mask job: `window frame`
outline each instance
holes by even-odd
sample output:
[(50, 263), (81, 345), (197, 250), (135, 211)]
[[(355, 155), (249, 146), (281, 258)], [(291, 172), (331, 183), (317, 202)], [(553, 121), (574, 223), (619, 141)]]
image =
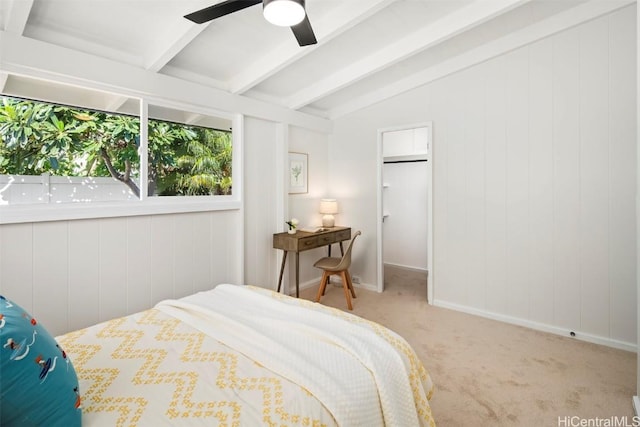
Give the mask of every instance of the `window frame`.
[[(238, 113), (228, 113), (188, 104), (150, 97), (138, 97), (122, 94), (139, 101), (140, 134), (140, 184), (141, 192), (139, 200), (119, 201), (59, 203), (55, 204), (21, 204), (0, 206), (0, 224), (30, 223), (35, 222), (87, 219), (180, 213), (231, 210), (239, 210), (242, 206), (242, 156), (244, 116)], [(148, 145), (148, 135), (149, 105), (175, 109), (193, 113), (219, 117), (232, 122), (232, 177), (233, 187), (231, 195), (196, 196), (172, 196), (148, 197), (147, 192), (147, 173), (148, 163), (146, 153)], [(76, 106), (80, 108), (87, 108), (82, 106)]]

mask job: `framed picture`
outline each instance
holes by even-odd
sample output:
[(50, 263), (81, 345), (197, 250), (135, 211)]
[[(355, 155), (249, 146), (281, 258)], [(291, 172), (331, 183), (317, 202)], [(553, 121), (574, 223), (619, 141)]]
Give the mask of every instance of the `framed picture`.
[(308, 193), (308, 154), (291, 152), (289, 154), (289, 194)]

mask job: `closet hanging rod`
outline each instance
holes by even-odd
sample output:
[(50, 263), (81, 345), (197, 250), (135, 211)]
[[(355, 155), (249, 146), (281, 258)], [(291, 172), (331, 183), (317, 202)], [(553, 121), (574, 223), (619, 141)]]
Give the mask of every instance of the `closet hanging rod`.
[(427, 160), (429, 159), (417, 159), (415, 160), (395, 160), (383, 161), (383, 164), (406, 163), (425, 162), (429, 161)]

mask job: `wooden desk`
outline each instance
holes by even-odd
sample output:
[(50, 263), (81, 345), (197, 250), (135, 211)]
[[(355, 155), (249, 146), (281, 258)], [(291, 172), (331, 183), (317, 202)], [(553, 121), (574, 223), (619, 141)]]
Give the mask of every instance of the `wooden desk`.
[(297, 231), (294, 235), (287, 232), (273, 234), (273, 248), (280, 249), (284, 251), (279, 277), (277, 292), (280, 292), (281, 285), (288, 252), (295, 252), (295, 271), (296, 297), (299, 297), (299, 253), (308, 250), (324, 246), (328, 246), (328, 256), (331, 256), (331, 245), (339, 242), (342, 255), (343, 251), (342, 242), (351, 238), (351, 227), (333, 227), (326, 230), (328, 231), (313, 232)]

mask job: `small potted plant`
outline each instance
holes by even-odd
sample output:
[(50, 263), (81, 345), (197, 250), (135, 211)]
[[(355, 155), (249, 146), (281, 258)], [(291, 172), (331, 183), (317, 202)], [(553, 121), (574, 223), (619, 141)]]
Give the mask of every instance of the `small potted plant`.
[(285, 223), (289, 226), (288, 233), (290, 234), (294, 234), (296, 233), (296, 229), (299, 222), (298, 221), (296, 218), (293, 218)]

